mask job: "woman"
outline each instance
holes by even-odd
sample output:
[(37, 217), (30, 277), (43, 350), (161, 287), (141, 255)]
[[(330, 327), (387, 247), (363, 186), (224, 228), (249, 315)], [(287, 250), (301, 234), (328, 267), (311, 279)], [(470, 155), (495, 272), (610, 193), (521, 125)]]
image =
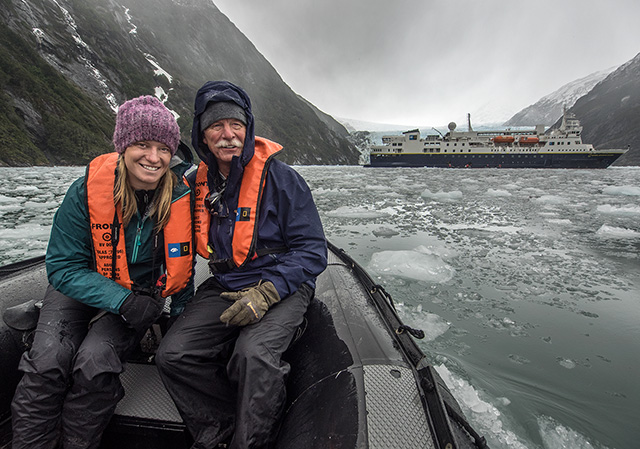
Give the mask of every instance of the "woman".
[(176, 159), (177, 165), (170, 168), (180, 140), (179, 128), (173, 114), (155, 97), (143, 96), (125, 102), (118, 110), (113, 141), (116, 152), (97, 157), (88, 166), (85, 176), (72, 184), (54, 218), (46, 259), (47, 274), (50, 284), (45, 295), (32, 348), (24, 354), (19, 366), (24, 375), (17, 388), (12, 405), (13, 448), (98, 448), (103, 432), (124, 392), (119, 380), (126, 359), (149, 327), (162, 313), (165, 297), (172, 295), (171, 316), (179, 314), (193, 293), (192, 269), (193, 263), (191, 216), (192, 193), (182, 176), (191, 165)]

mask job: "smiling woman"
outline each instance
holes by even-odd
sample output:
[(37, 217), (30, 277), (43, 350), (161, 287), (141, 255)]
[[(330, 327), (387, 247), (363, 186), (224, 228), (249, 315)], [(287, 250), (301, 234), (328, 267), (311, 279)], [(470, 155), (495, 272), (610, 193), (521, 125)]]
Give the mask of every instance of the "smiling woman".
[[(170, 171), (170, 163), (179, 146), (180, 132), (173, 114), (155, 97), (143, 96), (125, 102), (118, 110), (113, 140), (115, 152), (99, 156), (88, 165), (85, 176), (72, 184), (54, 218), (46, 258), (48, 283), (32, 347), (22, 357), (19, 367), (23, 374), (12, 403), (13, 448), (61, 447), (96, 448), (117, 404), (125, 393), (118, 376), (124, 369), (124, 362), (136, 347), (142, 336), (162, 313), (166, 297), (172, 294), (171, 315), (179, 314), (187, 300), (193, 295), (191, 211), (192, 193), (187, 183), (177, 181), (192, 164), (177, 160)], [(180, 246), (179, 254), (170, 251)], [(46, 399), (32, 401), (33, 396)]]
[(141, 141), (133, 144), (126, 149), (121, 158), (126, 169), (127, 176), (127, 180), (135, 190), (150, 190), (155, 189), (160, 181), (167, 171), (171, 160), (172, 154), (171, 150), (163, 143), (155, 141)]

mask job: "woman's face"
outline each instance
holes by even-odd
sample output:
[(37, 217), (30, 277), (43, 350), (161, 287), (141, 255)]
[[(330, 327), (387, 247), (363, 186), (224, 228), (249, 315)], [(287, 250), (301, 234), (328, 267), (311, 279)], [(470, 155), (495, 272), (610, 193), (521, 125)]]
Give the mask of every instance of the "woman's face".
[(172, 155), (168, 146), (163, 143), (155, 141), (141, 141), (128, 146), (123, 153), (124, 160), (128, 173), (128, 181), (134, 190), (152, 190), (156, 188), (160, 180), (168, 170)]

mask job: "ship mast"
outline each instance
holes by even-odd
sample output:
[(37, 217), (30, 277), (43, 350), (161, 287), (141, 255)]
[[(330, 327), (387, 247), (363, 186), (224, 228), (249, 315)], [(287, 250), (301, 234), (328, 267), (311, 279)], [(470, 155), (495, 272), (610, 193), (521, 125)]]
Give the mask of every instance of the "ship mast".
[(560, 130), (565, 131), (566, 129), (566, 104), (563, 104), (563, 111), (562, 122), (560, 128)]

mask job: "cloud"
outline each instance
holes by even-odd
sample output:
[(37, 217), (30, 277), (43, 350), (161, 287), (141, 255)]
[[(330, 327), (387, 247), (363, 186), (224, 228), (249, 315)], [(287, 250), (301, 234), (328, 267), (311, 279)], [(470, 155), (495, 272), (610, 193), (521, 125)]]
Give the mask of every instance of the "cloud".
[(216, 0), (215, 5), (234, 22), (272, 64), (291, 88), (326, 112), (335, 116), (378, 122), (420, 126), (445, 124), (452, 120), (462, 121), (468, 112), (488, 120), (502, 121), (565, 84), (594, 72), (624, 63), (640, 52), (640, 29), (635, 22), (640, 15), (640, 2), (633, 0), (614, 0), (610, 2), (500, 0), (398, 0), (394, 2), (375, 0), (327, 1), (297, 0), (250, 1)]

